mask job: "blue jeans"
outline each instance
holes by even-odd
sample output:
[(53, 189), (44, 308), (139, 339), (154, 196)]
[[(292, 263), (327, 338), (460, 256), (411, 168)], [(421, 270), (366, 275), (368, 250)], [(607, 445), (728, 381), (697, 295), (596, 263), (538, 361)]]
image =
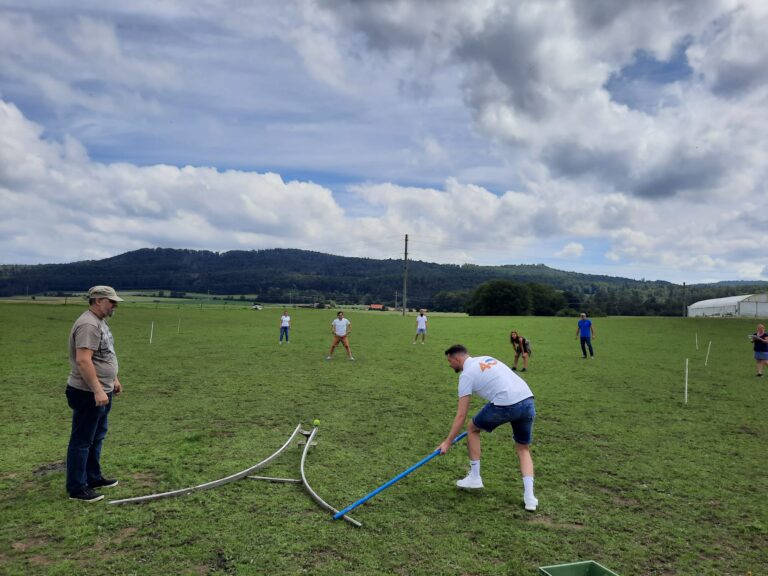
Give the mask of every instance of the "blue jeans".
[(581, 349), (584, 357), (586, 358), (587, 354), (586, 347), (590, 348), (589, 349), (590, 356), (593, 356), (594, 354), (591, 342), (591, 337), (587, 337), (581, 336), (580, 341)]
[(281, 343), (283, 339), (283, 335), (285, 335), (285, 341), (288, 342), (289, 336), (289, 327), (285, 327), (281, 326), (280, 329), (280, 341)]
[(66, 490), (71, 495), (76, 494), (88, 488), (89, 484), (97, 481), (102, 478), (100, 466), (100, 457), (103, 441), (108, 431), (108, 416), (112, 403), (112, 393), (108, 393), (109, 401), (106, 406), (96, 406), (94, 394), (67, 386), (66, 395), (69, 406), (73, 410), (71, 434), (67, 454), (67, 467)]

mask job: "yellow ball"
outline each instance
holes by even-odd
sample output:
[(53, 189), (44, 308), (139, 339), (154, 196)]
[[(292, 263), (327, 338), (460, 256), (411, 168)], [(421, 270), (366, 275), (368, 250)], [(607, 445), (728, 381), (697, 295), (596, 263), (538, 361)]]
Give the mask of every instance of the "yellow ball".
[(312, 423), (315, 426), (319, 426), (321, 422), (320, 421), (319, 419), (314, 419)]

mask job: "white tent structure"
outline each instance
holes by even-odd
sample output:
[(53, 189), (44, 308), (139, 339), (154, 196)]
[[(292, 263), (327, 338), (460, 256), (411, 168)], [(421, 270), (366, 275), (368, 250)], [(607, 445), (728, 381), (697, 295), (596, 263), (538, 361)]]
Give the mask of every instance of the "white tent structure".
[(754, 294), (752, 295), (744, 295), (704, 300), (700, 301), (688, 306), (688, 317), (737, 317), (760, 318), (768, 318), (768, 294)]

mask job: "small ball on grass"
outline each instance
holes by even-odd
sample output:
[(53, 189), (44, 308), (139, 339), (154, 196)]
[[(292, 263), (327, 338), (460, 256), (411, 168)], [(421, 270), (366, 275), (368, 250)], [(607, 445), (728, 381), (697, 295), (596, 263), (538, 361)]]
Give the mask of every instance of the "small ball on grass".
[(319, 419), (315, 418), (312, 423), (315, 426), (319, 426), (321, 422), (320, 421)]

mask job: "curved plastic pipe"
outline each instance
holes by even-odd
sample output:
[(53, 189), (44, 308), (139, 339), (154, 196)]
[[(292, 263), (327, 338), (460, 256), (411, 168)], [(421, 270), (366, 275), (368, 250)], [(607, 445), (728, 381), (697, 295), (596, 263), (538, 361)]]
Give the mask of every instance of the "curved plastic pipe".
[(257, 464), (227, 477), (201, 484), (196, 486), (165, 492), (130, 498), (109, 501), (109, 504), (115, 504), (136, 503), (170, 497), (180, 496), (189, 493), (217, 487), (238, 480), (259, 469), (267, 465), (284, 451), (301, 431), (301, 423), (299, 423), (287, 441), (273, 454)]
[[(302, 483), (309, 494), (320, 506), (334, 514), (338, 514), (338, 510), (332, 507), (316, 494), (307, 481), (304, 468), (305, 460), (308, 451), (313, 439), (317, 432), (318, 428), (314, 427), (307, 441), (302, 454), (300, 468)], [(362, 524), (356, 520), (346, 515), (342, 515), (339, 517), (358, 527), (362, 527)]]

